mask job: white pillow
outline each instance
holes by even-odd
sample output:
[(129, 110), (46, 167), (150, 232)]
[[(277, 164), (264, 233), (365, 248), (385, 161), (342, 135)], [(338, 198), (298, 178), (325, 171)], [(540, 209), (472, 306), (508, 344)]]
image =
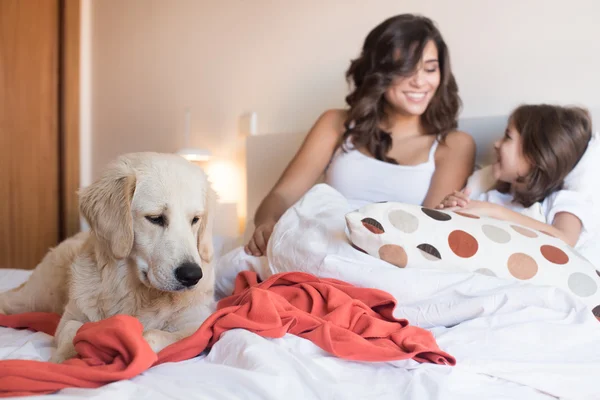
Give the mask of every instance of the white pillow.
[(472, 215), (462, 211), (452, 212), (435, 210), (408, 204), (389, 202), (368, 205), (346, 215), (349, 239), (354, 246), (360, 250), (402, 268), (431, 268), (449, 270), (466, 270), (507, 279), (560, 288), (582, 300), (600, 321), (600, 274), (593, 265), (560, 240), (548, 234), (505, 221)]
[(493, 175), (493, 165), (487, 165), (475, 171), (469, 178), (465, 187), (471, 191), (470, 198), (477, 198), (482, 194), (492, 189), (496, 182)]
[(596, 184), (598, 171), (600, 167), (600, 142), (599, 133), (595, 132), (592, 136), (586, 151), (577, 165), (568, 175), (565, 179), (564, 188), (576, 191), (587, 195), (591, 198), (595, 205), (600, 204), (600, 186)]

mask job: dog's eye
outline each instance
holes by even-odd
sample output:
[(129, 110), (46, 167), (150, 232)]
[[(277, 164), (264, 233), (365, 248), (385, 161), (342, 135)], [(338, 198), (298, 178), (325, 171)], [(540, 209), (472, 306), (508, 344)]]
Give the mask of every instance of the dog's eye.
[(156, 225), (163, 226), (165, 225), (165, 219), (163, 215), (158, 215), (160, 216), (146, 216), (146, 219), (150, 222)]
[(194, 225), (199, 221), (199, 217), (194, 217), (192, 220), (192, 225)]

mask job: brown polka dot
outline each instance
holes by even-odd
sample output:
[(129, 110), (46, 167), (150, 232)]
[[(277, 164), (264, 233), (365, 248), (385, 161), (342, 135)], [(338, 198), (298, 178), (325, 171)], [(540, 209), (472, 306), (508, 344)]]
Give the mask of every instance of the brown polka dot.
[(400, 246), (391, 244), (387, 244), (380, 247), (379, 251), (379, 255), (381, 259), (394, 265), (398, 267), (402, 268), (406, 267), (408, 259), (407, 252)]
[(372, 218), (365, 218), (361, 221), (363, 225), (363, 226), (369, 230), (371, 232), (375, 234), (382, 234), (385, 232), (382, 225), (376, 220)]
[(600, 277), (600, 271), (596, 270), (596, 274)]
[(540, 249), (543, 256), (549, 261), (555, 264), (563, 265), (567, 263), (569, 259), (568, 255), (563, 251), (558, 248), (551, 245), (543, 245)]
[(599, 305), (595, 307), (594, 308), (592, 311), (594, 316), (600, 321), (600, 305)]
[(448, 243), (452, 251), (458, 256), (463, 258), (467, 258), (471, 257), (477, 253), (478, 247), (478, 243), (476, 239), (471, 235), (461, 230), (452, 231), (448, 237)]
[(539, 236), (533, 231), (520, 226), (515, 225), (511, 225), (511, 228), (517, 232), (518, 233), (526, 237), (533, 238), (535, 238)]
[(433, 246), (429, 244), (424, 243), (417, 246), (418, 249), (421, 250), (421, 254), (427, 259), (433, 261), (437, 261), (441, 259), (441, 255), (437, 249)]
[(538, 266), (535, 260), (531, 257), (523, 253), (515, 253), (509, 257), (507, 264), (509, 271), (512, 275), (518, 279), (525, 280), (530, 279), (535, 276), (538, 270)]
[(455, 211), (455, 213), (464, 217), (469, 218), (476, 219), (480, 219), (480, 217), (479, 216), (464, 212), (459, 211)]
[(435, 220), (440, 221), (446, 221), (451, 220), (451, 216), (450, 215), (440, 211), (423, 207), (420, 209), (428, 216)]
[(368, 254), (366, 251), (352, 243), (351, 246), (355, 249), (363, 253)]

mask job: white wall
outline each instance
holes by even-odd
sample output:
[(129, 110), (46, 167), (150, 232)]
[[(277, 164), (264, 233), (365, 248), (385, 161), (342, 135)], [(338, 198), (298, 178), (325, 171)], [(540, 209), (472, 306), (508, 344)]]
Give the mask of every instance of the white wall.
[(450, 47), (453, 66), (464, 104), (462, 117), (507, 113), (520, 102), (553, 102), (582, 104), (591, 108), (600, 108), (599, 89), (600, 54), (597, 50), (600, 36), (600, 2), (593, 0), (552, 1), (547, 0), (503, 1), (481, 0), (304, 0), (300, 1), (282, 0), (104, 0), (91, 2), (91, 175), (95, 178), (105, 163), (121, 152), (151, 150), (172, 152), (183, 145), (184, 108), (190, 106), (192, 113), (192, 141), (194, 145), (210, 149), (221, 159), (236, 164), (228, 178), (238, 189), (228, 196), (239, 198), (238, 210), (245, 214), (243, 140), (238, 133), (238, 117), (251, 110), (257, 111), (259, 132), (291, 132), (307, 130), (324, 109), (343, 106), (347, 87), (343, 75), (350, 59), (356, 56), (367, 32), (388, 16), (404, 12), (417, 12), (429, 16), (437, 22)]

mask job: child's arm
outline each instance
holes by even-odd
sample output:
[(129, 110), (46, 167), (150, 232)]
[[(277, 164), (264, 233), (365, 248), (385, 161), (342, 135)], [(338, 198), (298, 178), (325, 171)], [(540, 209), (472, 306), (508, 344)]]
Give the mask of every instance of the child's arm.
[(555, 228), (565, 236), (567, 240), (561, 239), (571, 246), (574, 247), (578, 241), (580, 236), (583, 229), (583, 225), (581, 220), (576, 216), (568, 212), (558, 212), (555, 217), (552, 226)]
[(582, 230), (582, 223), (578, 217), (568, 212), (560, 212), (556, 214), (552, 225), (541, 222), (532, 218), (499, 205), (487, 202), (471, 200), (465, 209), (469, 209), (476, 214), (483, 215), (502, 220), (513, 222), (539, 231), (543, 231), (562, 240), (570, 246), (574, 247), (578, 240)]

